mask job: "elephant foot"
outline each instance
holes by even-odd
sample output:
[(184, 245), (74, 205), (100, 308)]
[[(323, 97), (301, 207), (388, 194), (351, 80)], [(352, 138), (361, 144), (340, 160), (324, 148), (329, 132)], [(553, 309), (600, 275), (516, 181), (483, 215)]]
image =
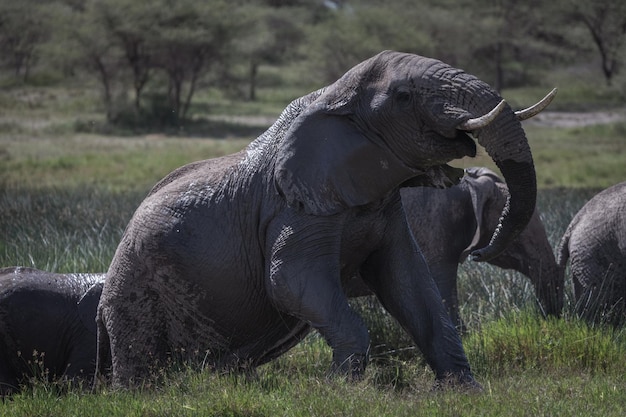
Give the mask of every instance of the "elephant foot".
[(329, 374), (329, 377), (340, 376), (344, 376), (351, 381), (360, 381), (363, 377), (364, 372), (368, 361), (367, 354), (352, 354), (340, 359), (336, 357), (339, 355), (334, 355), (333, 360)]
[(244, 360), (240, 358), (235, 354), (230, 354), (227, 358), (223, 358), (214, 368), (219, 374), (226, 375), (233, 375), (242, 376), (247, 380), (251, 381), (258, 380), (258, 375), (257, 368), (251, 359), (246, 359)]
[(481, 384), (477, 382), (471, 374), (472, 373), (463, 372), (458, 374), (447, 373), (444, 377), (437, 378), (431, 391), (442, 391), (453, 390), (465, 393), (482, 393), (484, 389)]

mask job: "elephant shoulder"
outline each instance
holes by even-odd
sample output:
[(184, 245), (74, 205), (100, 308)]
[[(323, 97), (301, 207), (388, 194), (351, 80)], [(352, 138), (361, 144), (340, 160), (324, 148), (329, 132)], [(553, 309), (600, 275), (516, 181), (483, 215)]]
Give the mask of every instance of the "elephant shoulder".
[(44, 281), (48, 281), (49, 277), (53, 274), (33, 268), (16, 266), (18, 267), (9, 267), (0, 269), (0, 298), (5, 299), (17, 292), (26, 291), (33, 291), (38, 289), (43, 286)]
[(568, 225), (561, 239), (557, 248), (558, 259), (557, 263), (562, 266), (566, 264), (570, 255), (572, 248), (580, 244), (594, 235), (594, 230), (599, 229), (603, 224), (613, 231), (621, 233), (609, 224), (620, 216), (624, 216), (624, 207), (626, 207), (626, 182), (615, 185), (599, 192), (586, 202), (574, 216)]
[(0, 277), (15, 275), (26, 273), (45, 273), (45, 272), (35, 268), (30, 267), (16, 266), (12, 266), (10, 267), (6, 267), (0, 268)]
[(622, 182), (614, 185), (608, 188), (597, 194), (594, 198), (598, 197), (599, 198), (605, 198), (610, 197), (608, 198), (616, 199), (622, 201), (626, 201), (626, 182)]
[(600, 223), (609, 222), (621, 215), (624, 211), (626, 206), (626, 181), (603, 190), (595, 195), (588, 201), (583, 206), (576, 214), (570, 223), (571, 233), (577, 230), (596, 226)]
[(5, 302), (14, 302), (22, 299), (27, 300), (31, 298), (51, 299), (53, 297), (59, 297), (62, 299), (66, 299), (70, 302), (75, 302), (95, 283), (104, 280), (104, 274), (73, 273), (69, 274), (53, 273), (32, 268), (20, 267), (13, 267), (0, 270), (0, 303)]
[(229, 170), (241, 163), (245, 158), (245, 152), (241, 151), (236, 153), (214, 158), (193, 162), (178, 168), (171, 172), (158, 182), (151, 190), (148, 195), (148, 197), (158, 192), (164, 188), (182, 181), (191, 182), (196, 178), (205, 182), (219, 182)]

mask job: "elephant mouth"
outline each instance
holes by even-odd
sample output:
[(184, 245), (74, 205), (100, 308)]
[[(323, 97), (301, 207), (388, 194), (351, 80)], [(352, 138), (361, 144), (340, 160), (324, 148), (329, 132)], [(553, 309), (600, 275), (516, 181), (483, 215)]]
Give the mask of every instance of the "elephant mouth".
[(430, 167), (445, 164), (455, 159), (460, 159), (466, 157), (475, 157), (477, 154), (477, 146), (475, 141), (465, 132), (457, 130), (455, 137), (444, 136), (439, 133), (435, 133), (431, 137), (430, 146), (427, 150), (423, 149), (421, 155), (409, 155), (409, 158), (402, 154), (394, 154), (409, 167), (419, 168)]
[(462, 131), (458, 130), (457, 135), (455, 139), (459, 143), (459, 147), (464, 154), (463, 156), (475, 157), (477, 153), (477, 148), (475, 140), (471, 138), (468, 134)]
[(466, 157), (475, 157), (477, 153), (477, 146), (475, 140), (470, 137), (466, 132), (459, 130), (456, 131), (456, 136), (452, 138), (447, 138), (439, 143), (446, 148), (445, 154), (453, 159), (456, 159)]

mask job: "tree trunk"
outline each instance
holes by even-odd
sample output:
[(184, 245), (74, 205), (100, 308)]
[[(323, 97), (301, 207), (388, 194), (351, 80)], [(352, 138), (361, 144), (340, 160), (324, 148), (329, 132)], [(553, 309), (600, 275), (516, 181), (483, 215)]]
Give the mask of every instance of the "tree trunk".
[(258, 65), (253, 59), (250, 63), (249, 74), (249, 93), (248, 97), (249, 101), (256, 101), (256, 85), (258, 70)]
[(112, 97), (110, 79), (110, 77), (102, 60), (99, 56), (93, 56), (92, 58), (100, 77), (101, 82), (103, 87), (103, 91), (105, 104), (106, 114), (106, 118), (108, 122), (112, 122), (113, 120)]
[(502, 91), (503, 86), (504, 82), (503, 57), (503, 47), (501, 42), (496, 43), (495, 59), (496, 69), (496, 73), (494, 89), (497, 91)]

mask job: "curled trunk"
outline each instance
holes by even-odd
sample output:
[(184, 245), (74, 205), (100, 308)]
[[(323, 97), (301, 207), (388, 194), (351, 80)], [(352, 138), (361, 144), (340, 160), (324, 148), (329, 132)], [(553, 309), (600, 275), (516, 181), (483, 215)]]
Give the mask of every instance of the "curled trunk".
[[(519, 120), (508, 104), (493, 122), (481, 129), (474, 131), (475, 136), (496, 164), (502, 173), (509, 189), (510, 195), (505, 205), (498, 225), (488, 246), (471, 252), (472, 259), (476, 261), (486, 261), (493, 258), (503, 251), (518, 234), (526, 227), (532, 216), (535, 208), (537, 188), (535, 171), (531, 151), (524, 131)], [(477, 107), (474, 111), (478, 114), (484, 114), (497, 105), (501, 99), (495, 92), (489, 97), (477, 101)]]

